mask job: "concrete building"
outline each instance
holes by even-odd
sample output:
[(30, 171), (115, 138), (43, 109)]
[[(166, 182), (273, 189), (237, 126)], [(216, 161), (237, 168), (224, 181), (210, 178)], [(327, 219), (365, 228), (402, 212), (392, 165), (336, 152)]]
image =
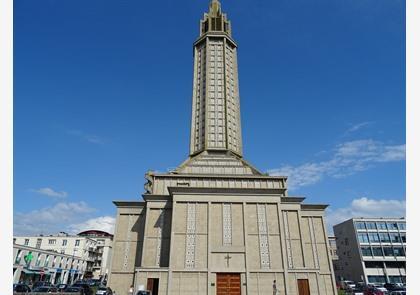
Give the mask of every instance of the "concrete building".
[(93, 274), (93, 278), (96, 279), (107, 280), (110, 271), (110, 267), (112, 252), (113, 235), (103, 231), (95, 230), (90, 230), (79, 233), (78, 236), (87, 237), (96, 241), (95, 249), (97, 254), (92, 268)]
[(28, 284), (37, 282), (38, 281), (48, 281), (54, 284), (59, 283), (71, 283), (78, 279), (82, 279), (87, 267), (87, 261), (81, 257), (54, 252), (32, 247), (15, 244), (13, 244), (13, 283), (23, 282)]
[(87, 262), (84, 275), (85, 278), (92, 278), (99, 279), (107, 277), (110, 265), (110, 259), (112, 248), (112, 242), (113, 236), (105, 232), (99, 231), (87, 231), (74, 235), (70, 235), (64, 232), (59, 233), (58, 235), (38, 236), (18, 236), (14, 237), (14, 243), (16, 244), (44, 250), (57, 252), (57, 253), (69, 255), (81, 258)]
[(382, 284), (388, 282), (392, 283), (401, 282), (405, 282), (406, 276), (406, 223), (405, 218), (353, 218), (334, 226), (334, 234), (337, 240), (337, 251), (339, 258), (339, 268), (337, 271), (338, 276), (346, 280), (361, 281), (373, 284)]
[(337, 275), (337, 272), (339, 268), (339, 264), (338, 260), (339, 258), (337, 252), (337, 244), (336, 237), (334, 236), (328, 236), (328, 240), (329, 246), (330, 256), (332, 261), (335, 278), (336, 282), (340, 281)]
[(219, 1), (213, 0), (200, 23), (200, 35), (194, 44), (194, 69), (190, 153), (189, 158), (174, 170), (167, 173), (148, 172), (142, 201), (113, 201), (117, 208), (117, 217), (109, 286), (119, 294), (125, 294), (132, 284), (137, 289), (150, 289), (153, 295), (160, 294), (273, 294), (273, 286), (279, 290), (279, 294), (298, 295), (316, 294), (323, 295), (337, 294), (330, 256), (324, 218), (325, 205), (303, 204), (304, 198), (287, 195), (287, 176), (272, 176), (262, 173), (243, 159), (239, 99), (237, 62), (237, 46), (231, 35), (231, 24), (221, 9)]

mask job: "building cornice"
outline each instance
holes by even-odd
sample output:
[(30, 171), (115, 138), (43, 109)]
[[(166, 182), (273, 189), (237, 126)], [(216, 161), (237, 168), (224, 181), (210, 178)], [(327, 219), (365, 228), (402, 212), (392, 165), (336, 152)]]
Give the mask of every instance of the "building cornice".
[(111, 201), (118, 207), (141, 207), (145, 206), (145, 202), (143, 201), (133, 201), (117, 200), (113, 200), (115, 201)]
[(157, 173), (151, 172), (151, 175), (157, 177), (170, 177), (177, 178), (181, 177), (194, 178), (208, 178), (229, 179), (235, 178), (242, 179), (268, 179), (283, 180), (289, 178), (286, 176), (280, 176), (258, 175), (249, 175), (227, 174), (189, 174), (161, 173)]
[(283, 196), (283, 194), (286, 189), (267, 189), (245, 188), (208, 188), (186, 187), (168, 187), (168, 190), (171, 195), (178, 194), (219, 194), (230, 195), (234, 194), (249, 195), (267, 195)]
[(301, 204), (301, 210), (324, 210), (330, 205), (323, 204)]

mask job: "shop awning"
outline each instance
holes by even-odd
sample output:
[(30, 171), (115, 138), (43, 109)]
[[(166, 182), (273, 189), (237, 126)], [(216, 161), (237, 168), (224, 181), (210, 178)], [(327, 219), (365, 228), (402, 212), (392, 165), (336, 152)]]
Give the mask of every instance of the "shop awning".
[(34, 272), (30, 270), (24, 269), (22, 269), (22, 273), (23, 272), (26, 274), (33, 274)]

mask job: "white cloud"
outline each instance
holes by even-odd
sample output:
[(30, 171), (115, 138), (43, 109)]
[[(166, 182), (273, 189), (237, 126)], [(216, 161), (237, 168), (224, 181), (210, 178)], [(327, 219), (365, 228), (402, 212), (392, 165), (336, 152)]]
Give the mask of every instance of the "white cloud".
[(332, 150), (330, 159), (324, 161), (305, 163), (297, 166), (285, 165), (279, 168), (268, 170), (269, 175), (283, 175), (288, 176), (288, 185), (289, 189), (296, 189), (303, 186), (314, 184), (320, 181), (326, 176), (336, 178), (346, 177), (355, 173), (366, 170), (380, 163), (399, 161), (405, 160), (405, 144), (401, 145), (387, 145), (381, 142), (370, 139), (358, 140), (350, 141), (339, 144)]
[(114, 232), (115, 222), (115, 218), (111, 216), (102, 216), (100, 217), (92, 218), (80, 223), (72, 224), (68, 227), (72, 230), (69, 231), (76, 234), (83, 231), (88, 230), (100, 230), (113, 234)]
[(361, 129), (370, 125), (374, 123), (370, 121), (365, 121), (367, 122), (363, 122), (356, 124), (355, 124), (352, 126), (345, 132), (346, 134), (354, 132), (359, 130), (360, 129)]
[(67, 192), (63, 191), (56, 191), (51, 188), (47, 187), (44, 187), (46, 188), (42, 188), (33, 190), (30, 191), (33, 191), (39, 194), (55, 198), (59, 198), (62, 199), (67, 197)]
[(331, 233), (332, 231), (332, 226), (354, 217), (404, 217), (406, 214), (406, 200), (384, 199), (371, 199), (364, 197), (361, 198), (352, 200), (350, 206), (341, 208), (333, 209), (327, 208), (326, 217), (327, 223), (327, 227)]
[(92, 134), (88, 134), (80, 130), (68, 130), (67, 133), (71, 135), (79, 137), (89, 142), (89, 143), (98, 144), (103, 144), (105, 143), (104, 139), (97, 135)]
[(70, 225), (79, 222), (79, 219), (88, 218), (91, 213), (95, 211), (95, 209), (90, 207), (84, 202), (62, 202), (54, 204), (53, 206), (34, 210), (27, 212), (16, 212), (14, 215), (14, 226), (13, 230), (15, 235), (38, 234), (42, 233), (47, 234), (56, 233), (60, 231), (66, 231)]

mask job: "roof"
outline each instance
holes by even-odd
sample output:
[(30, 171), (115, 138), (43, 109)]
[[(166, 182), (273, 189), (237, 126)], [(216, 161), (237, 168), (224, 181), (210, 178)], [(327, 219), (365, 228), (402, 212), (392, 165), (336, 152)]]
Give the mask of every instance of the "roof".
[(94, 229), (90, 230), (83, 231), (77, 234), (79, 236), (87, 236), (104, 237), (113, 237), (113, 235), (107, 232), (100, 230), (92, 230)]
[(229, 151), (205, 151), (189, 158), (184, 162), (175, 170), (171, 173), (178, 174), (206, 174), (229, 175), (264, 175), (249, 163), (242, 158)]

